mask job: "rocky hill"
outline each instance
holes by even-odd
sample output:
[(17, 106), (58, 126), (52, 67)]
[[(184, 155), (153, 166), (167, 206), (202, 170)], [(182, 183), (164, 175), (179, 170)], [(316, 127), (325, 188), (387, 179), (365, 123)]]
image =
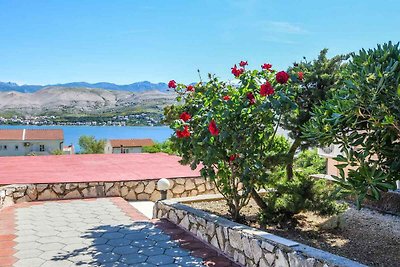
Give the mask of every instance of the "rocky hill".
[(9, 82), (0, 82), (0, 91), (14, 91), (26, 93), (32, 93), (50, 86), (54, 86), (66, 88), (98, 88), (110, 90), (114, 90), (134, 92), (141, 92), (145, 91), (154, 90), (165, 92), (169, 89), (166, 83), (153, 83), (146, 81), (123, 85), (118, 85), (113, 83), (103, 82), (98, 83), (76, 82), (62, 84), (48, 85), (19, 85), (15, 83)]
[(71, 87), (53, 86), (49, 86), (32, 93), (25, 93), (14, 91), (0, 92), (0, 110), (2, 113), (7, 112), (14, 112), (25, 115), (60, 114), (99, 114), (107, 112), (117, 112), (122, 110), (161, 112), (164, 106), (174, 102), (175, 94), (167, 91), (164, 92), (155, 90), (151, 90), (139, 92), (132, 92), (116, 90), (108, 90), (96, 88)]

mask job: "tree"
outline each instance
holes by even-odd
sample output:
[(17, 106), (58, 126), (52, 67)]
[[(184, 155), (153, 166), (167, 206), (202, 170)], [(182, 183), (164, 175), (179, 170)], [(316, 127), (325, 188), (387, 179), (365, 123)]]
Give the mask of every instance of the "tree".
[(82, 150), (81, 151), (82, 154), (100, 154), (104, 153), (105, 143), (106, 145), (106, 140), (102, 139), (100, 140), (96, 140), (94, 136), (88, 136), (84, 135), (79, 138), (79, 145)]
[(190, 165), (193, 170), (201, 164), (201, 176), (211, 179), (227, 202), (232, 218), (237, 221), (241, 220), (240, 209), (248, 203), (250, 195), (254, 198), (261, 209), (267, 210), (264, 200), (257, 194), (257, 189), (263, 186), (268, 179), (271, 170), (278, 162), (279, 155), (286, 154), (287, 151), (273, 151), (283, 146), (275, 146), (277, 128), (284, 112), (288, 112), (295, 107), (285, 93), (290, 87), (289, 75), (285, 71), (277, 72), (272, 70), (270, 64), (264, 64), (261, 70), (245, 70), (246, 62), (241, 62), (239, 69), (236, 65), (232, 68), (232, 73), (237, 79), (234, 84), (221, 81), (209, 74), (209, 81), (187, 86), (170, 81), (169, 87), (174, 88), (178, 95), (177, 99), (179, 106), (167, 108), (165, 113), (166, 121), (170, 121), (175, 134), (171, 139), (174, 147), (182, 157), (181, 163)]
[(169, 139), (163, 142), (154, 144), (153, 146), (149, 146), (143, 147), (143, 152), (150, 153), (157, 153), (161, 152), (169, 154), (174, 154), (178, 153), (172, 148), (172, 143)]
[(332, 97), (332, 93), (343, 83), (343, 74), (344, 62), (348, 57), (348, 55), (339, 55), (329, 59), (327, 56), (328, 49), (323, 49), (320, 53), (318, 59), (309, 62), (304, 57), (304, 61), (294, 64), (294, 67), (289, 68), (288, 72), (291, 74), (291, 78), (293, 82), (293, 89), (289, 91), (289, 95), (298, 107), (292, 112), (283, 114), (283, 118), (281, 122), (281, 127), (289, 131), (289, 137), (294, 140), (288, 152), (286, 168), (286, 174), (288, 179), (293, 178), (293, 166), (295, 153), (298, 149), (305, 150), (318, 144), (314, 139), (309, 139), (303, 135), (303, 127), (309, 122), (313, 115), (313, 109), (324, 101)]
[[(334, 143), (341, 147), (343, 154), (337, 157), (340, 175), (336, 178), (346, 192), (357, 196), (357, 203), (359, 207), (365, 198), (379, 199), (382, 191), (395, 188), (395, 181), (400, 178), (400, 89), (399, 85), (400, 77), (400, 53), (399, 44), (394, 45), (390, 42), (374, 49), (362, 50), (353, 54), (351, 60), (346, 69), (346, 82), (340, 90), (336, 91), (333, 97), (315, 110), (315, 115), (306, 126), (308, 138), (313, 138), (324, 144)], [(349, 169), (346, 176), (345, 169)]]

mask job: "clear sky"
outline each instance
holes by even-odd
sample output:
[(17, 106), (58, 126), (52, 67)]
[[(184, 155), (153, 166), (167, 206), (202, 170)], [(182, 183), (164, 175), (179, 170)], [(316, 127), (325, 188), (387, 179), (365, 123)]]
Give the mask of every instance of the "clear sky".
[(278, 69), (284, 69), (293, 62), (305, 56), (309, 59), (314, 58), (322, 48), (329, 47), (331, 55), (373, 47), (377, 44), (391, 40), (397, 43), (400, 39), (400, 0), (337, 0), (333, 1), (309, 0), (302, 1), (212, 0), (143, 0), (139, 1), (131, 0), (0, 0), (0, 80), (31, 84), (50, 84), (76, 81), (97, 82), (105, 81), (123, 84), (146, 80), (157, 82), (173, 79), (185, 83), (199, 80), (196, 70), (200, 69), (204, 76), (210, 71), (225, 79), (231, 78), (230, 67), (239, 60), (247, 60), (254, 69), (265, 62), (270, 62)]

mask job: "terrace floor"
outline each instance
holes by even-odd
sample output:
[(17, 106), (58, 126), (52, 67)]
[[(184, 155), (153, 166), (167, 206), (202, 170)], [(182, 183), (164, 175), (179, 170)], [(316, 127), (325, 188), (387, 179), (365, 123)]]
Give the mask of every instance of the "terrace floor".
[(98, 198), (93, 199), (34, 202), (17, 204), (0, 211), (0, 266), (27, 266), (31, 267), (40, 266), (185, 266), (238, 266), (207, 245), (173, 224), (165, 220), (149, 220), (122, 198)]
[(69, 155), (31, 156), (5, 157), (0, 157), (0, 184), (56, 183), (77, 182), (95, 182), (145, 180), (167, 178), (196, 177), (201, 176), (198, 170), (192, 170), (187, 166), (183, 166), (178, 162), (180, 158), (176, 156), (163, 153), (137, 153), (133, 154), (103, 154)]

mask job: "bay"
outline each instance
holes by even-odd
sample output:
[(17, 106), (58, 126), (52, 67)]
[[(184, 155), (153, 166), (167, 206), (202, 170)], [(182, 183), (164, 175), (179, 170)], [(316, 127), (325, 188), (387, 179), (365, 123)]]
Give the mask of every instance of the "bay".
[(75, 150), (79, 151), (78, 141), (80, 136), (85, 135), (93, 136), (97, 139), (121, 139), (144, 138), (150, 138), (157, 142), (162, 142), (168, 139), (172, 135), (173, 131), (167, 126), (57, 126), (50, 126), (14, 125), (0, 125), (0, 129), (62, 129), (64, 132), (64, 145), (66, 146), (72, 144), (75, 146)]

